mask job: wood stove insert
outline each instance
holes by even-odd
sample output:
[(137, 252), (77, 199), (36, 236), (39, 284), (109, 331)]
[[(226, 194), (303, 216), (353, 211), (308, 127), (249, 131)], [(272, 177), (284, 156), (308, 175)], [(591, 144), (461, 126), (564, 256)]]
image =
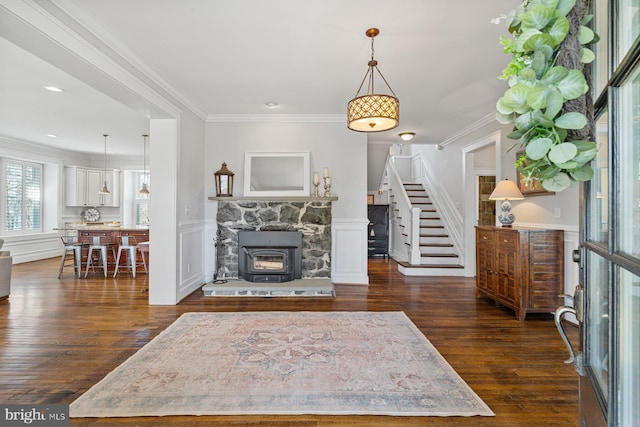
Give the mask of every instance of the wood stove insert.
[(298, 231), (238, 231), (238, 240), (239, 253), (238, 260), (238, 276), (248, 281), (264, 283), (271, 282), (277, 283), (290, 281), (301, 278), (302, 262), (302, 233)]

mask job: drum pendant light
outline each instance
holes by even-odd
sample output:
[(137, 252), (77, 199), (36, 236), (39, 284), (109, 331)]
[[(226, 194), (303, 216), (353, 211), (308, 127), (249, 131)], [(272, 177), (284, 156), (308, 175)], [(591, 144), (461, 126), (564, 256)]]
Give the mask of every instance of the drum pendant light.
[[(348, 111), (347, 124), (349, 129), (361, 132), (379, 132), (389, 130), (398, 126), (399, 122), (399, 100), (378, 68), (378, 63), (374, 58), (374, 39), (379, 33), (379, 29), (375, 28), (369, 28), (365, 33), (371, 40), (371, 59), (368, 63), (368, 69), (354, 98), (348, 104)], [(379, 94), (375, 92), (374, 69), (380, 76), (388, 88), (392, 95)], [(366, 80), (368, 79), (366, 95), (360, 96), (360, 92)]]

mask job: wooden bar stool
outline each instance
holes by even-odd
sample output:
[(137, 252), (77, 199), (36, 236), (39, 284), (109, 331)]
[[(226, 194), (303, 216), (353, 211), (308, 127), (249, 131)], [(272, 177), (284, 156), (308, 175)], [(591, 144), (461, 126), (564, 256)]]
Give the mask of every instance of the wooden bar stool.
[[(115, 271), (113, 277), (115, 278), (119, 272), (120, 264), (120, 259), (123, 251), (125, 252), (127, 264), (127, 271), (131, 271), (134, 279), (136, 274), (137, 255), (137, 251), (138, 247), (134, 236), (121, 236), (118, 238), (119, 242), (115, 266)], [(146, 266), (145, 269), (146, 272)]]
[(94, 250), (96, 253), (99, 261), (104, 273), (104, 277), (107, 278), (107, 252), (110, 248), (115, 258), (115, 251), (112, 238), (110, 234), (106, 234), (101, 236), (91, 236), (89, 244), (85, 274), (85, 279), (88, 275), (90, 266), (95, 272), (94, 261)]

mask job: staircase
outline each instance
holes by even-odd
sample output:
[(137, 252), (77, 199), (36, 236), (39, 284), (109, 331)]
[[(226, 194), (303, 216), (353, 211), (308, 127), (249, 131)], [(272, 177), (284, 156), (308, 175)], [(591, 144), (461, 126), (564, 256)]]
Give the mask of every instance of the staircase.
[[(460, 258), (435, 207), (421, 184), (412, 184), (404, 183), (404, 188), (413, 207), (420, 209), (419, 249), (420, 253), (420, 265), (415, 265), (408, 262), (400, 262), (399, 271), (405, 275), (424, 276), (464, 276), (464, 268), (460, 263)], [(404, 234), (406, 245), (410, 245), (408, 235)], [(398, 210), (394, 208), (394, 215), (398, 216)], [(393, 200), (392, 206), (396, 204)]]

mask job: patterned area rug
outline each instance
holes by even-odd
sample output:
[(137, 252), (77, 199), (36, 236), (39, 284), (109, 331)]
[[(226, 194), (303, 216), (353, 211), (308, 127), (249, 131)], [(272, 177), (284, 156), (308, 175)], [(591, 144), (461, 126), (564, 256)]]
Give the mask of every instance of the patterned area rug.
[(108, 417), (186, 415), (296, 414), (354, 414), (412, 416), (490, 416), (494, 414), (457, 374), (403, 312), (246, 312), (242, 313), (187, 313), (70, 405), (70, 417)]

